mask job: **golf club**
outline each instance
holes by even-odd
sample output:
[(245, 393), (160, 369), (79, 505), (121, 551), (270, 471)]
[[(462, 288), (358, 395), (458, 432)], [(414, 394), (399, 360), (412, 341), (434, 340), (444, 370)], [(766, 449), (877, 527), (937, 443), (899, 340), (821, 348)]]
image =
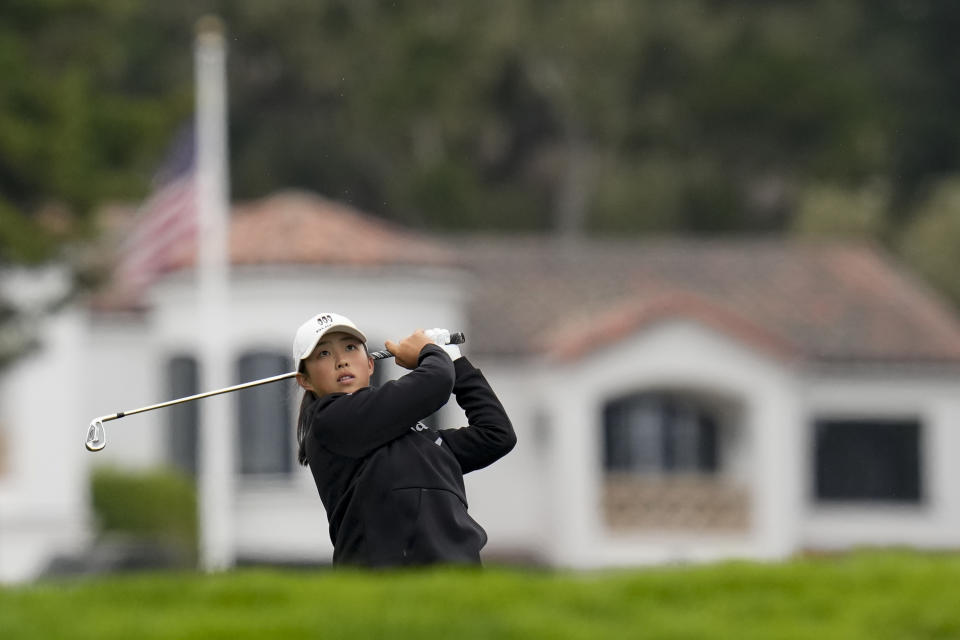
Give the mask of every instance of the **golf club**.
[[(94, 452), (102, 450), (106, 444), (106, 437), (103, 423), (132, 415), (230, 392), (236, 391), (295, 377), (298, 371), (292, 371), (287, 373), (239, 384), (232, 386), (167, 401), (134, 409), (119, 412), (99, 417), (92, 420), (88, 428), (85, 441), (85, 446), (88, 451)], [(394, 357), (388, 350), (379, 350), (368, 354), (375, 360), (379, 360)], [(449, 344), (463, 344), (465, 340), (465, 334), (460, 332), (450, 334)]]

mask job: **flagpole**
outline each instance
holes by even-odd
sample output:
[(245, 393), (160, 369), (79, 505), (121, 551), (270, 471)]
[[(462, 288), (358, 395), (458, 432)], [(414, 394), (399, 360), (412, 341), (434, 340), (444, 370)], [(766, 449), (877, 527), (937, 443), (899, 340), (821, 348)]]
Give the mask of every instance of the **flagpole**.
[[(197, 293), (198, 317), (201, 329), (197, 337), (202, 388), (217, 388), (228, 385), (230, 377), (228, 337), (225, 333), (228, 299), (228, 233), (229, 185), (226, 124), (227, 120), (225, 65), (226, 56), (222, 23), (217, 17), (208, 16), (198, 20), (195, 52), (197, 207), (200, 227), (197, 262)], [(201, 411), (199, 442), (199, 485), (200, 563), (207, 572), (232, 567), (235, 560), (232, 504), (233, 500), (234, 462), (230, 405), (227, 399), (203, 404)]]

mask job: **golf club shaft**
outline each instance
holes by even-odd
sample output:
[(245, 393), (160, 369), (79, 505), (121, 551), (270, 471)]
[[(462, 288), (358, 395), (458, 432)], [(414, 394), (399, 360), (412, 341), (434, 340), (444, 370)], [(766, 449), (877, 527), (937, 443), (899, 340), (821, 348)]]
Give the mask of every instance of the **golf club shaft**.
[(135, 409), (115, 413), (108, 416), (104, 416), (97, 419), (102, 422), (118, 419), (123, 417), (200, 399), (270, 383), (285, 379), (292, 378), (298, 374), (295, 370), (287, 373), (239, 384), (232, 386), (167, 401)]
[[(167, 407), (178, 404), (253, 387), (295, 377), (298, 371), (292, 371), (286, 373), (247, 382), (227, 387), (167, 401), (135, 409), (118, 412), (108, 416), (104, 416), (97, 419), (104, 422), (121, 418), (127, 416)], [(368, 354), (375, 360), (379, 360), (393, 357), (393, 354), (385, 350), (380, 350)], [(465, 340), (463, 332), (451, 334), (449, 344), (462, 344)]]
[[(128, 416), (205, 398), (291, 378), (297, 376), (297, 370), (286, 373), (197, 394), (142, 407), (103, 416), (93, 419), (88, 430), (86, 444), (87, 450), (96, 451), (102, 449), (105, 443), (105, 435), (102, 424), (107, 422)], [(374, 360), (380, 360), (394, 356), (386, 349), (369, 353)], [(461, 332), (451, 334), (448, 344), (461, 344), (465, 342), (465, 335)]]

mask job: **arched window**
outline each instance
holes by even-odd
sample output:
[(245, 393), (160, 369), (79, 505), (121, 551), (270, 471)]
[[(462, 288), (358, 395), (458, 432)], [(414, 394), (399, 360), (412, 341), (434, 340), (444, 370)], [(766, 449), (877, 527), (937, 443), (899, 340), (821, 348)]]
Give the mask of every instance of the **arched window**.
[(604, 466), (609, 471), (648, 474), (679, 473), (714, 473), (718, 465), (718, 417), (713, 409), (694, 396), (679, 393), (645, 392), (610, 401), (604, 408)]
[(603, 463), (602, 506), (607, 526), (615, 530), (679, 531), (685, 532), (742, 531), (747, 529), (750, 516), (749, 491), (740, 476), (745, 436), (739, 402), (691, 390), (646, 390), (610, 400), (603, 408)]
[[(244, 475), (289, 474), (292, 470), (292, 448), (291, 389), (289, 381), (282, 381), (246, 389), (237, 393), (239, 472)], [(289, 370), (289, 359), (287, 355), (271, 352), (252, 352), (243, 355), (238, 361), (237, 376), (239, 383), (281, 374)]]

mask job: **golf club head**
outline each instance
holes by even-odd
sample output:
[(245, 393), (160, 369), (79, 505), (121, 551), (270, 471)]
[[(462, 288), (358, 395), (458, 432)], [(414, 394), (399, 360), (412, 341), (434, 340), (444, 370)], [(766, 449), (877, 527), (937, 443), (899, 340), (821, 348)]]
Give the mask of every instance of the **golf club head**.
[(106, 443), (105, 430), (101, 419), (94, 419), (89, 425), (86, 437), (85, 444), (86, 449), (92, 452), (100, 451), (105, 447)]

